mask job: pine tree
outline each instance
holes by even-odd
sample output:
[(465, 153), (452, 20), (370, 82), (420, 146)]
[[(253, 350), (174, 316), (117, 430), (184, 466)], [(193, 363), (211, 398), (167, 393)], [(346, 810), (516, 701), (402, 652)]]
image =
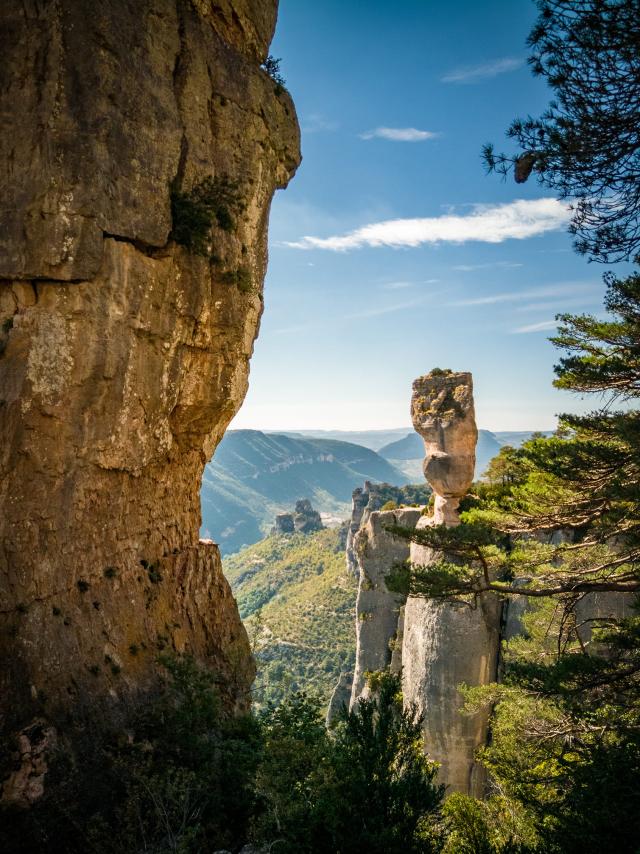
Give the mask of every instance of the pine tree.
[(488, 169), (505, 175), (511, 171), (517, 183), (523, 183), (533, 173), (542, 185), (553, 189), (560, 197), (572, 200), (574, 214), (570, 230), (577, 238), (575, 245), (579, 252), (599, 261), (610, 262), (633, 259), (640, 250), (640, 125), (638, 107), (640, 100), (640, 2), (636, 0), (537, 0), (540, 16), (527, 42), (533, 51), (529, 61), (534, 74), (545, 79), (553, 91), (553, 99), (542, 117), (514, 120), (506, 134), (515, 141), (520, 151), (514, 154), (496, 154), (491, 143), (484, 147), (484, 159)]

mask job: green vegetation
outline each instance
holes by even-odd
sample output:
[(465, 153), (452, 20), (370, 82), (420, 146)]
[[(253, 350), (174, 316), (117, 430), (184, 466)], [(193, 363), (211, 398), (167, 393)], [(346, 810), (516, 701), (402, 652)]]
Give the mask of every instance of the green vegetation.
[(261, 67), (276, 84), (274, 90), (276, 95), (279, 95), (285, 90), (286, 82), (280, 71), (280, 67), (281, 59), (268, 55), (262, 64)]
[(29, 810), (3, 808), (0, 814), (0, 849), (7, 854), (36, 851), (45, 854), (122, 854), (128, 852), (198, 854), (223, 849), (237, 851), (247, 842), (276, 851), (307, 854), (436, 852), (442, 843), (439, 816), (442, 788), (433, 784), (435, 769), (422, 753), (421, 720), (412, 708), (404, 711), (397, 678), (382, 675), (374, 698), (361, 702), (355, 711), (343, 715), (330, 732), (324, 728), (321, 706), (302, 694), (294, 694), (278, 708), (270, 707), (260, 714), (228, 715), (220, 705), (215, 689), (215, 674), (200, 669), (190, 659), (162, 659), (165, 675), (158, 691), (116, 728), (107, 729), (95, 719), (76, 719), (72, 750), (61, 742), (47, 777), (57, 784), (48, 788), (49, 794)]
[(527, 41), (533, 49), (529, 62), (534, 74), (544, 78), (553, 91), (553, 100), (540, 118), (515, 119), (506, 134), (515, 141), (520, 151), (516, 155), (495, 154), (492, 145), (485, 146), (484, 157), (488, 169), (505, 175), (512, 170), (517, 183), (525, 182), (533, 171), (543, 186), (553, 189), (558, 197), (571, 199), (573, 216), (570, 232), (577, 236), (575, 246), (578, 252), (607, 263), (637, 258), (640, 247), (640, 198), (638, 191), (640, 136), (637, 108), (640, 91), (638, 3), (632, 0), (536, 0), (541, 14)]
[(388, 511), (397, 509), (398, 506), (395, 500), (390, 500), (386, 502), (385, 502), (380, 509), (382, 511)]
[[(640, 444), (640, 417), (633, 405), (640, 393), (640, 275), (621, 280), (610, 274), (606, 277), (608, 318), (563, 316), (554, 343), (568, 354), (556, 366), (558, 387), (605, 397), (602, 408), (584, 416), (563, 415), (558, 436), (533, 438), (518, 450), (504, 448), (488, 469), (488, 482), (476, 485), (463, 504), (462, 525), (453, 529), (438, 527), (405, 534), (415, 541), (434, 548), (443, 558), (431, 566), (397, 572), (391, 585), (418, 595), (472, 600), (490, 590), (504, 597), (516, 595), (529, 597), (523, 636), (508, 643), (503, 654), (503, 684), (467, 691), (468, 707), (493, 706), (492, 741), (480, 754), (500, 793), (497, 811), (516, 811), (523, 818), (515, 842), (546, 853), (596, 851), (606, 844), (621, 852), (636, 852), (640, 828), (640, 619), (631, 604), (640, 589), (640, 472), (637, 449)], [(593, 610), (593, 594), (628, 595), (627, 616), (612, 616), (608, 609)], [(493, 835), (492, 814), (483, 807), (481, 817)], [(616, 400), (628, 403), (624, 409), (614, 409)], [(466, 803), (460, 809), (477, 809)]]
[[(421, 719), (414, 709), (403, 710), (398, 678), (383, 674), (375, 698), (360, 701), (356, 710), (340, 717), (331, 731), (324, 729), (319, 707), (302, 695), (294, 695), (278, 708), (267, 710), (262, 716), (265, 738), (265, 762), (259, 770), (258, 784), (267, 809), (257, 824), (258, 838), (282, 840), (277, 849), (292, 854), (300, 852), (367, 852), (383, 854), (398, 852), (432, 852), (440, 850), (439, 828), (436, 820), (444, 789), (434, 784), (435, 766), (425, 757), (422, 747)], [(291, 768), (295, 770), (297, 785), (291, 786)]]
[(211, 253), (211, 231), (214, 225), (224, 231), (232, 231), (235, 227), (237, 215), (245, 209), (240, 198), (238, 183), (232, 181), (226, 176), (210, 176), (195, 185), (188, 191), (184, 191), (173, 185), (171, 191), (172, 232), (170, 238), (193, 254), (208, 257)]
[[(267, 434), (254, 430), (234, 430), (227, 433), (218, 447), (213, 460), (206, 467), (202, 483), (201, 498), (203, 527), (202, 536), (213, 538), (220, 546), (224, 556), (262, 539), (270, 532), (277, 514), (289, 511), (299, 498), (308, 498), (319, 511), (343, 520), (350, 514), (353, 489), (362, 486), (365, 480), (395, 484), (405, 483), (408, 479), (399, 469), (368, 448), (348, 442), (280, 434)], [(391, 493), (386, 500), (398, 500)]]
[(310, 534), (273, 535), (225, 560), (224, 571), (231, 584), (253, 645), (258, 665), (258, 673), (254, 688), (254, 699), (259, 706), (281, 700), (292, 693), (303, 690), (316, 696), (326, 705), (341, 672), (353, 668), (355, 651), (355, 610), (356, 581), (346, 572), (343, 531), (336, 529), (326, 529)]
[(246, 268), (239, 268), (239, 269), (227, 271), (221, 274), (221, 280), (228, 285), (236, 286), (242, 293), (249, 293), (252, 289), (252, 279), (250, 271)]

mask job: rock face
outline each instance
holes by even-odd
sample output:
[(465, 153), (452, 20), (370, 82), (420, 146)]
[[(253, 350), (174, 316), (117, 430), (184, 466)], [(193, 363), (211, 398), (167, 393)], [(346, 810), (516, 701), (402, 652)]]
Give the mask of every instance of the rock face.
[[(18, 730), (35, 718), (50, 719), (85, 699), (112, 704), (149, 683), (159, 649), (186, 651), (218, 671), (227, 705), (245, 705), (254, 670), (247, 641), (214, 544), (199, 541), (199, 489), (203, 468), (246, 394), (249, 362), (261, 314), (269, 205), (275, 188), (285, 186), (299, 162), (299, 135), (292, 101), (261, 69), (275, 25), (277, 0), (114, 0), (100, 5), (79, 0), (4, 1), (0, 10), (0, 110), (4, 118), (0, 146), (0, 436), (0, 729)], [(211, 232), (211, 258), (192, 254), (172, 241), (171, 186), (187, 194), (209, 177), (231, 188), (233, 216), (219, 217)]]
[(348, 523), (346, 547), (346, 560), (347, 570), (359, 578), (360, 568), (355, 548), (355, 538), (360, 528), (366, 524), (372, 512), (380, 510), (387, 502), (391, 501), (398, 505), (409, 504), (422, 505), (428, 501), (432, 490), (427, 486), (422, 487), (413, 485), (398, 487), (386, 483), (376, 483), (366, 480), (363, 488), (356, 488), (352, 494), (352, 514)]
[(403, 563), (409, 558), (409, 542), (390, 533), (387, 528), (393, 525), (414, 528), (421, 514), (421, 508), (406, 508), (389, 511), (373, 511), (355, 536), (354, 547), (359, 569), (359, 584), (356, 605), (356, 659), (351, 698), (352, 705), (360, 698), (368, 695), (366, 673), (383, 670), (391, 664), (393, 651), (398, 641), (398, 627), (400, 611), (406, 597), (388, 590), (385, 583), (385, 576), (399, 563)]
[(349, 707), (352, 690), (353, 676), (351, 673), (342, 672), (333, 690), (328, 706), (326, 714), (326, 725), (330, 726), (342, 710)]
[(276, 515), (274, 526), (271, 533), (278, 534), (289, 534), (294, 533), (295, 529), (294, 518), (292, 513), (285, 513)]
[(314, 509), (308, 499), (301, 499), (296, 502), (295, 511), (291, 513), (278, 514), (275, 518), (275, 524), (271, 531), (272, 534), (283, 534), (300, 533), (307, 534), (322, 530), (324, 526), (319, 512)]
[[(406, 702), (415, 703), (424, 715), (425, 747), (431, 757), (440, 763), (439, 777), (449, 788), (479, 796), (483, 794), (484, 774), (474, 757), (475, 752), (487, 739), (488, 713), (462, 714), (463, 700), (458, 690), (459, 684), (482, 685), (497, 679), (501, 605), (493, 594), (486, 594), (474, 610), (466, 604), (452, 604), (410, 596), (405, 605), (402, 653), (403, 689)], [(469, 373), (434, 371), (414, 381), (411, 410), (414, 427), (425, 442), (424, 473), (435, 494), (433, 517), (421, 516), (417, 528), (441, 523), (451, 527), (459, 523), (458, 505), (474, 479), (476, 432), (472, 379)], [(413, 565), (427, 565), (437, 557), (431, 549), (411, 543), (410, 560)]]
[(295, 511), (293, 515), (294, 526), (295, 532), (306, 534), (315, 532), (324, 528), (321, 518), (320, 513), (314, 509), (308, 499), (304, 499), (296, 501)]
[(433, 551), (394, 537), (385, 530), (391, 522), (412, 529), (438, 524), (458, 525), (458, 504), (474, 479), (476, 430), (471, 374), (437, 370), (414, 381), (411, 409), (414, 426), (426, 444), (424, 470), (434, 494), (433, 515), (423, 515), (420, 507), (381, 512), (370, 511), (367, 489), (354, 495), (353, 530), (358, 517), (361, 522), (351, 537), (352, 551), (361, 576), (357, 602), (357, 651), (351, 703), (367, 693), (365, 672), (388, 668), (402, 673), (403, 693), (406, 703), (414, 703), (423, 714), (425, 749), (440, 765), (439, 779), (451, 790), (483, 795), (484, 773), (475, 761), (475, 752), (487, 739), (488, 714), (462, 715), (463, 702), (457, 686), (486, 684), (497, 678), (502, 606), (494, 595), (483, 596), (477, 608), (412, 597), (405, 598), (388, 591), (383, 579), (396, 563), (408, 560), (415, 565), (427, 565), (437, 558)]

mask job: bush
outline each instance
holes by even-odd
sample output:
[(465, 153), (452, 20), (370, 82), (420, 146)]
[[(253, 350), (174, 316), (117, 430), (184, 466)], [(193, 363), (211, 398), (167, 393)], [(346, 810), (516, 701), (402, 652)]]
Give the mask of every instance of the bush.
[(225, 176), (209, 176), (186, 192), (173, 185), (171, 191), (172, 230), (170, 238), (193, 254), (206, 257), (210, 256), (211, 230), (214, 225), (225, 231), (232, 231), (235, 227), (235, 216), (245, 209), (239, 197), (239, 185), (231, 181)]

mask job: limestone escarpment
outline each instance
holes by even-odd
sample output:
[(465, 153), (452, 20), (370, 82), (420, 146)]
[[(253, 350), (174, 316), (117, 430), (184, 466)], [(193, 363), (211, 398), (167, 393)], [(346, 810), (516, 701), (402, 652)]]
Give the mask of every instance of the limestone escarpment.
[[(261, 314), (268, 212), (274, 190), (287, 184), (299, 161), (299, 136), (292, 102), (260, 68), (275, 26), (276, 0), (113, 0), (107, 4), (65, 0), (36, 3), (7, 0), (0, 10), (3, 62), (0, 71), (2, 206), (0, 217), (0, 602), (0, 726), (14, 728), (36, 715), (51, 715), (86, 696), (111, 702), (146, 685), (160, 649), (189, 652), (219, 671), (221, 692), (229, 704), (243, 704), (253, 671), (247, 640), (213, 544), (198, 541), (201, 471), (246, 393), (249, 361)], [(239, 202), (232, 220), (211, 229), (211, 258), (191, 254), (171, 240), (171, 185), (186, 193), (210, 176), (230, 182)]]

